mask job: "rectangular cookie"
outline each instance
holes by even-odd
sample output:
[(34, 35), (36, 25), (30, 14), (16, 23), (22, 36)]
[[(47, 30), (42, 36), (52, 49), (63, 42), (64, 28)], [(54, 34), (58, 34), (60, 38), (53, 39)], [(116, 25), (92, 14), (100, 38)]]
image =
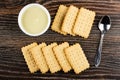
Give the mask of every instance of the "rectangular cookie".
[(54, 73), (61, 70), (61, 68), (55, 56), (53, 51), (53, 47), (57, 46), (57, 43), (53, 43), (47, 46), (42, 48), (43, 53), (45, 57), (47, 64), (50, 69), (50, 72), (53, 73)]
[(73, 31), (75, 34), (85, 38), (88, 38), (89, 35), (92, 27), (92, 25), (94, 21), (95, 16), (95, 12), (89, 10), (82, 7), (83, 8), (80, 8), (77, 18), (75, 24), (73, 28)]
[(64, 72), (66, 73), (72, 69), (66, 57), (64, 50), (65, 48), (69, 47), (69, 43), (67, 42), (65, 42), (61, 44), (57, 46), (56, 45), (53, 49), (54, 53), (55, 54), (58, 61)]
[(68, 9), (66, 6), (62, 5), (60, 5), (55, 17), (51, 27), (52, 30), (62, 34), (65, 35), (68, 33), (61, 31), (61, 28), (63, 21), (64, 18)]
[(71, 35), (75, 36), (75, 35), (72, 31), (76, 18), (78, 12), (78, 8), (72, 5), (68, 8), (68, 10), (64, 19), (63, 22), (61, 30)]
[(47, 45), (44, 43), (42, 43), (37, 46), (31, 49), (31, 52), (36, 63), (38, 67), (42, 73), (46, 73), (49, 69), (48, 67), (45, 59), (42, 51), (43, 50), (41, 49)]
[(30, 72), (33, 73), (39, 70), (38, 66), (37, 66), (33, 57), (31, 53), (30, 49), (38, 45), (36, 44), (38, 43), (33, 43), (29, 45), (21, 48), (21, 50), (23, 54), (24, 58), (26, 62)]
[(75, 44), (74, 45), (69, 47), (65, 49), (65, 53), (67, 58), (69, 61), (71, 65), (74, 70), (75, 73), (78, 74), (88, 68), (89, 68), (89, 64), (85, 55), (80, 45), (80, 44), (77, 43)]

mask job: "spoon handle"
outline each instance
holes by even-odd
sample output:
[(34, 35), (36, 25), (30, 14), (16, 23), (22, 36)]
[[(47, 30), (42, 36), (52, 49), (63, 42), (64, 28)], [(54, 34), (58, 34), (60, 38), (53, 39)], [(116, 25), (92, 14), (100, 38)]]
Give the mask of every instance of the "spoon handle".
[(95, 66), (98, 67), (100, 63), (101, 59), (102, 46), (103, 43), (104, 33), (103, 34), (102, 32), (101, 37), (98, 49), (97, 48), (97, 52), (95, 56)]

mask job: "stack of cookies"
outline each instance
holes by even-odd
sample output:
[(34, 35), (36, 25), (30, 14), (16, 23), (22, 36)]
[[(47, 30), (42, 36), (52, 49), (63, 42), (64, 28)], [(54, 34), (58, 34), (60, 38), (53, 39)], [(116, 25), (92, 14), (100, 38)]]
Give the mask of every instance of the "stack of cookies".
[(93, 11), (86, 9), (82, 7), (80, 9), (72, 5), (69, 6), (71, 7), (67, 7), (63, 5), (60, 5), (55, 17), (55, 18), (52, 24), (51, 28), (52, 30), (61, 34), (65, 35), (69, 34), (74, 36), (77, 35), (82, 36), (80, 37), (88, 38), (89, 35), (92, 27), (92, 25), (94, 21), (95, 15), (96, 13)]
[(45, 73), (49, 71), (49, 69), (51, 73), (54, 73), (59, 71), (62, 70), (66, 73), (71, 70), (73, 69), (76, 74), (78, 74), (83, 71), (87, 69), (90, 66), (86, 57), (79, 43), (77, 43), (73, 45), (70, 46), (68, 42), (65, 42), (58, 45), (56, 42), (55, 44), (55, 42), (48, 45), (46, 43), (42, 43), (38, 45), (35, 41), (34, 43), (31, 44), (21, 48), (24, 58), (28, 66), (30, 72), (33, 73), (39, 70), (42, 72), (40, 73)]

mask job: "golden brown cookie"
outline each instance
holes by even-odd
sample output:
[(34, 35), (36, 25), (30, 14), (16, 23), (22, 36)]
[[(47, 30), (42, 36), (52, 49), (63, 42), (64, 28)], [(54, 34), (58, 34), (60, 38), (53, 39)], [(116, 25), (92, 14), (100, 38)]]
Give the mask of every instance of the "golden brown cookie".
[(46, 73), (49, 69), (48, 67), (45, 59), (42, 51), (42, 48), (46, 46), (46, 43), (43, 43), (39, 44), (39, 45), (35, 47), (30, 50), (36, 63), (38, 67), (42, 73)]
[(80, 44), (77, 43), (75, 44), (74, 45), (69, 47), (65, 49), (65, 53), (67, 58), (71, 65), (74, 70), (75, 73), (78, 74), (88, 68), (89, 68), (89, 64), (85, 55), (80, 45)]
[(82, 36), (80, 37), (88, 38), (89, 35), (92, 27), (93, 21), (94, 23), (95, 16), (95, 12), (93, 11), (91, 11), (82, 7), (82, 9), (81, 7), (77, 17), (75, 24), (73, 28), (73, 32), (77, 35)]
[(62, 5), (60, 5), (55, 17), (51, 27), (52, 30), (62, 34), (65, 35), (68, 33), (61, 31), (61, 27), (65, 16), (68, 9), (66, 6)]
[(38, 66), (37, 66), (33, 57), (31, 53), (30, 49), (38, 45), (36, 44), (38, 43), (33, 43), (29, 45), (21, 48), (21, 50), (23, 54), (24, 58), (26, 62), (30, 72), (33, 73), (39, 70)]
[(69, 47), (69, 43), (67, 42), (65, 42), (59, 45), (54, 47), (53, 50), (56, 56), (57, 60), (58, 60), (60, 65), (65, 73), (71, 70), (72, 69), (66, 57), (64, 50), (65, 48)]
[(51, 73), (54, 73), (61, 70), (61, 68), (55, 56), (53, 51), (53, 47), (57, 46), (57, 43), (53, 43), (47, 46), (42, 48), (43, 53), (45, 57), (47, 64), (50, 69)]
[(73, 26), (74, 26), (77, 15), (78, 11), (78, 8), (72, 5), (68, 8), (68, 10), (65, 17), (63, 21), (62, 28), (61, 29), (62, 31), (72, 35), (74, 36), (76, 35), (72, 32)]

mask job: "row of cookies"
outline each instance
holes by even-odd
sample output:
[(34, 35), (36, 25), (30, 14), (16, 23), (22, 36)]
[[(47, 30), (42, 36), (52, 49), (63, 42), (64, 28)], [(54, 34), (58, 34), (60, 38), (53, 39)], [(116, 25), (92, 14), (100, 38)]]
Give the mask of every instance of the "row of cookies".
[(92, 23), (93, 24), (96, 13), (93, 11), (86, 9), (82, 7), (80, 9), (72, 5), (68, 6), (70, 7), (63, 6), (65, 5), (60, 5), (55, 17), (51, 27), (52, 30), (54, 31), (62, 34), (65, 35), (69, 34), (74, 36), (77, 35), (82, 36), (80, 37), (88, 38), (89, 35), (92, 27)]
[(54, 42), (49, 45), (45, 44), (47, 43), (42, 43), (38, 45), (35, 41), (34, 43), (33, 43), (21, 48), (24, 58), (28, 66), (30, 72), (33, 73), (39, 70), (42, 72), (40, 73), (45, 73), (49, 71), (49, 69), (51, 73), (54, 73), (60, 71), (61, 69), (66, 73), (72, 69), (73, 69), (76, 74), (78, 74), (83, 71), (87, 69), (90, 66), (86, 57), (79, 43), (77, 43), (73, 45), (70, 46), (68, 42), (65, 42), (58, 45), (58, 44)]

